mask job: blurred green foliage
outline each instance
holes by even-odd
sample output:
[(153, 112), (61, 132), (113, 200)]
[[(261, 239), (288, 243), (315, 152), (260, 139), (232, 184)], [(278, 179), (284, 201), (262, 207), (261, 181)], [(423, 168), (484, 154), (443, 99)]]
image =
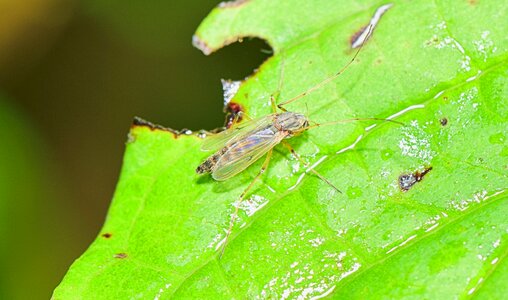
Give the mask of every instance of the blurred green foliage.
[(233, 47), (221, 54), (206, 57), (191, 45), (191, 37), (200, 21), (217, 2), (212, 0), (186, 1), (149, 0), (145, 1), (9, 0), (0, 3), (0, 90), (4, 95), (0, 108), (3, 144), (0, 171), (2, 178), (0, 196), (2, 223), (2, 235), (9, 243), (1, 243), (2, 271), (0, 286), (0, 299), (47, 299), (73, 260), (83, 252), (96, 235), (103, 221), (117, 181), (128, 130), (134, 116), (138, 115), (173, 128), (215, 128), (223, 124), (221, 78), (240, 79), (249, 74), (267, 55), (259, 50), (270, 48), (262, 42), (254, 41)]
[(0, 96), (0, 119), (2, 123), (0, 132), (3, 142), (0, 151), (0, 233), (2, 240), (0, 251), (0, 299), (29, 299), (42, 296), (59, 278), (66, 269), (65, 263), (73, 259), (73, 254), (81, 249), (74, 233), (79, 230), (71, 221), (71, 216), (65, 213), (69, 206), (56, 201), (62, 197), (66, 187), (60, 186), (54, 173), (55, 169), (48, 157), (47, 145), (40, 138), (40, 133), (20, 111), (9, 104), (6, 97)]

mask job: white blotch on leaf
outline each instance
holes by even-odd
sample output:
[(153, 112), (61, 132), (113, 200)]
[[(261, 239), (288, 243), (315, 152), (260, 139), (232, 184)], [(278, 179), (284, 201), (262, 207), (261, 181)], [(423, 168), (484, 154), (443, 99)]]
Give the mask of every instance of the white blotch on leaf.
[[(477, 110), (479, 105), (480, 104), (472, 101), (478, 97), (478, 89), (476, 86), (471, 88), (471, 89), (461, 93), (458, 100), (455, 100), (451, 102), (452, 104), (457, 105), (458, 105), (458, 112), (462, 114), (463, 113), (467, 112), (469, 113), (478, 111)], [(463, 119), (462, 121), (464, 126), (468, 125), (470, 122), (470, 118), (468, 113), (468, 117)]]
[(317, 247), (324, 243), (325, 239), (321, 237), (317, 237), (317, 238), (309, 240), (309, 241), (313, 247)]
[(463, 211), (467, 210), (473, 203), (480, 203), (485, 200), (491, 197), (487, 196), (487, 191), (483, 190), (472, 195), (472, 197), (467, 199), (457, 200), (452, 200), (449, 205), (452, 208), (456, 210)]
[(208, 248), (213, 248), (218, 249), (222, 243), (221, 239), (225, 238), (224, 237), (224, 235), (220, 234), (216, 234), (214, 238), (212, 240), (207, 247)]
[(237, 81), (227, 80), (221, 79), (222, 86), (223, 90), (224, 106), (227, 106), (231, 100), (236, 94), (238, 91), (241, 84), (241, 81)]
[(483, 31), (481, 35), (481, 39), (473, 41), (473, 45), (474, 44), (476, 49), (482, 57), (484, 62), (486, 62), (489, 55), (496, 52), (497, 51), (497, 47), (495, 47), (493, 42), (490, 37), (490, 31)]
[(426, 127), (425, 125), (421, 126), (419, 125), (417, 120), (413, 120), (410, 125), (411, 126), (403, 127), (402, 130), (403, 137), (399, 143), (399, 147), (401, 150), (403, 155), (420, 159), (423, 164), (429, 164), (433, 158), (437, 153), (431, 149), (431, 143), (432, 135), (425, 132)]
[(248, 217), (250, 217), (265, 206), (270, 201), (265, 198), (261, 196), (257, 195), (252, 195), (249, 199), (244, 201), (240, 203), (239, 208), (239, 209), (244, 210)]
[[(285, 253), (286, 250), (293, 249), (291, 253), (298, 249), (303, 248), (298, 256), (298, 261), (282, 263), (273, 260), (274, 274), (283, 274), (268, 280), (256, 298), (259, 299), (319, 299), (331, 293), (335, 287), (337, 282), (357, 271), (361, 266), (355, 257), (348, 255), (346, 251), (336, 252), (332, 252), (325, 250), (321, 252), (321, 259), (316, 263), (316, 258), (318, 249), (322, 249), (320, 245), (325, 242), (325, 238), (321, 237), (317, 232), (310, 228), (303, 229), (295, 236), (295, 231), (279, 232), (269, 232), (270, 240), (276, 244), (285, 246), (274, 247), (274, 251)], [(294, 243), (295, 238), (304, 243)]]
[(450, 34), (448, 30), (445, 22), (444, 21), (434, 25), (430, 26), (429, 28), (433, 33), (431, 37), (422, 44), (424, 48), (432, 47), (438, 49), (442, 49), (449, 48), (458, 50), (461, 54), (461, 58), (457, 62), (459, 63), (461, 71), (466, 72), (470, 71), (471, 69), (470, 63), (471, 59), (465, 52), (464, 47), (454, 38)]
[(170, 283), (166, 283), (164, 287), (160, 288), (158, 292), (154, 298), (154, 300), (159, 300), (163, 293), (170, 288), (172, 284)]

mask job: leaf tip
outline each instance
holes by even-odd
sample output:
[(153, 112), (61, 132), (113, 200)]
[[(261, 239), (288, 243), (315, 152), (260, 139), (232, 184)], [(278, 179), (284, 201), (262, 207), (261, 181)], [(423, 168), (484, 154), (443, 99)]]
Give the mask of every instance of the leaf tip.
[(208, 56), (209, 55), (214, 51), (207, 45), (205, 41), (200, 38), (197, 34), (194, 34), (192, 38), (192, 45), (196, 48), (200, 50), (204, 54)]

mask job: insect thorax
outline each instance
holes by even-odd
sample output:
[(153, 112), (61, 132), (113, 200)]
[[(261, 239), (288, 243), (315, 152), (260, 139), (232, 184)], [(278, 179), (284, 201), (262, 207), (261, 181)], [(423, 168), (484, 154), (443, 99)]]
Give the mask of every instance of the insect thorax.
[(275, 119), (277, 126), (280, 130), (291, 132), (297, 132), (301, 131), (308, 126), (308, 119), (302, 114), (291, 112), (284, 112), (277, 115)]

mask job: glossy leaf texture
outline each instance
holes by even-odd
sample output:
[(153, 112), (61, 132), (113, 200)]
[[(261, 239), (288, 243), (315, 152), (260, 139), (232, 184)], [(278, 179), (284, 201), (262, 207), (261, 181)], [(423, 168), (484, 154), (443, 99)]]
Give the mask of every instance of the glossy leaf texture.
[(508, 218), (508, 143), (506, 138), (508, 125), (508, 7), (500, 1), (296, 1), (251, 0), (220, 4), (198, 28), (194, 41), (206, 54), (242, 38), (257, 37), (268, 40), (275, 54), (244, 82), (231, 101), (241, 104), (252, 118), (270, 114), (269, 95), (276, 95), (279, 103), (300, 94), (336, 72), (354, 56), (351, 43), (384, 5), (392, 4), (379, 19), (356, 61), (339, 78), (285, 107), (289, 110), (304, 113), (317, 122), (369, 117), (392, 118), (405, 125), (383, 122), (353, 122), (317, 128), (289, 140), (301, 157), (344, 192), (338, 193), (310, 173), (282, 147), (277, 147), (267, 172), (241, 205), (240, 215), (224, 255), (220, 260), (216, 249), (225, 235), (235, 201), (259, 171), (261, 160), (238, 176), (224, 182), (215, 182), (208, 176), (197, 177), (194, 170), (207, 155), (199, 150), (202, 140), (195, 135), (176, 135), (166, 130), (136, 124), (132, 128), (117, 189), (103, 230), (87, 251), (73, 265), (54, 294), (54, 299), (199, 298), (249, 298), (316, 299), (324, 296), (344, 299), (409, 298), (500, 298), (508, 292)]

